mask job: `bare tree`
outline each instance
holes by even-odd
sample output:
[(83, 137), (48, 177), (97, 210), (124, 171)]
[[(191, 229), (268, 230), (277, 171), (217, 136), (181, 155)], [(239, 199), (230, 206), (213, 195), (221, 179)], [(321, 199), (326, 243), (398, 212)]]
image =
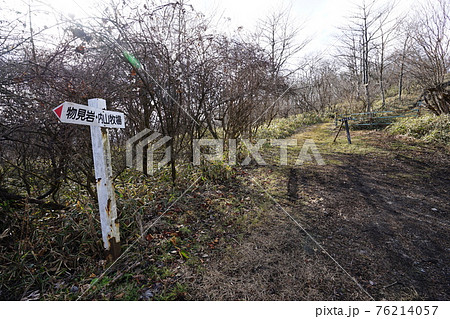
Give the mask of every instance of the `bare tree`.
[(291, 18), (290, 12), (290, 8), (286, 7), (274, 12), (261, 21), (258, 26), (258, 31), (256, 35), (257, 40), (261, 48), (263, 48), (268, 55), (268, 59), (270, 64), (270, 78), (272, 82), (272, 87), (273, 96), (268, 102), (266, 114), (269, 121), (274, 117), (277, 105), (273, 102), (279, 101), (280, 96), (287, 93), (290, 80), (289, 77), (292, 73), (292, 69), (296, 69), (299, 63), (295, 60), (301, 52), (310, 41), (310, 38), (300, 38), (300, 33), (303, 26)]
[(364, 2), (356, 7), (356, 11), (350, 18), (350, 24), (346, 27), (342, 28), (341, 47), (344, 51), (338, 55), (343, 59), (353, 75), (360, 77), (360, 86), (365, 94), (363, 99), (366, 112), (371, 112), (372, 108), (372, 95), (371, 91), (375, 70), (376, 61), (375, 56), (375, 50), (378, 46), (379, 57), (380, 85), (383, 86), (383, 76), (386, 46), (389, 38), (394, 29), (390, 28), (387, 30), (390, 14), (392, 11), (393, 5), (383, 7), (377, 6), (375, 0), (368, 3)]
[(391, 2), (379, 10), (378, 25), (379, 23), (378, 35), (375, 46), (376, 54), (376, 59), (375, 64), (377, 68), (378, 74), (379, 86), (382, 102), (382, 107), (385, 107), (386, 103), (385, 76), (386, 65), (388, 61), (387, 57), (390, 52), (389, 48), (395, 38), (396, 33), (398, 30), (398, 28), (402, 21), (402, 17), (392, 18), (392, 14), (396, 4), (395, 2)]
[(427, 4), (418, 9), (414, 16), (414, 20), (409, 27), (411, 37), (414, 49), (408, 60), (410, 67), (409, 71), (417, 80), (421, 84), (425, 87), (440, 85), (444, 80), (445, 74), (449, 71), (450, 55), (450, 23), (449, 19), (450, 3), (444, 0), (434, 0), (426, 3)]
[(410, 27), (410, 36), (413, 43), (413, 49), (407, 60), (409, 67), (409, 71), (419, 84), (423, 87), (424, 91), (422, 97), (427, 107), (435, 114), (450, 113), (450, 94), (447, 88), (449, 83), (445, 81), (445, 77), (450, 69), (450, 23), (449, 19), (450, 7), (450, 2), (443, 0), (428, 1), (415, 15)]
[(397, 54), (398, 56), (396, 60), (398, 60), (400, 65), (399, 68), (398, 89), (398, 98), (401, 103), (402, 99), (402, 96), (404, 85), (405, 65), (406, 63), (407, 54), (409, 50), (410, 46), (411, 40), (409, 33), (406, 32), (403, 39), (402, 43), (402, 47), (401, 51)]

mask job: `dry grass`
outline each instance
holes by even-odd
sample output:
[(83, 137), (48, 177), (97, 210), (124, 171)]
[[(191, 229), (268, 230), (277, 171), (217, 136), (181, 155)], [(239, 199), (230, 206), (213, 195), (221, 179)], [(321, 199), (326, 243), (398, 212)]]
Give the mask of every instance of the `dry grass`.
[(230, 244), (215, 255), (212, 261), (206, 265), (204, 273), (188, 288), (189, 298), (197, 300), (359, 300), (367, 298), (350, 278), (341, 271), (287, 215), (257, 184), (251, 182), (255, 177), (271, 195), (276, 196), (283, 207), (302, 224), (306, 218), (308, 211), (288, 203), (286, 193), (287, 189), (280, 189), (279, 185), (287, 183), (286, 176), (274, 174), (267, 168), (250, 170), (246, 182), (253, 193), (255, 204), (264, 208), (258, 218), (258, 222), (252, 226), (242, 225), (243, 232), (239, 241)]

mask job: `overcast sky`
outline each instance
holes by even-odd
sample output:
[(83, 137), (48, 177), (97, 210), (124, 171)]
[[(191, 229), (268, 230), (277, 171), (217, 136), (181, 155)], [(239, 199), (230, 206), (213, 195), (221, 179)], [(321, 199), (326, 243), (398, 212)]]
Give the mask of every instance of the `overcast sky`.
[[(303, 35), (312, 36), (313, 40), (308, 47), (309, 51), (325, 51), (333, 46), (334, 41), (333, 34), (337, 32), (337, 27), (345, 24), (347, 18), (356, 4), (361, 4), (364, 0), (241, 0), (184, 0), (190, 3), (198, 10), (209, 16), (215, 14), (219, 27), (231, 31), (241, 26), (250, 31), (254, 30), (258, 20), (262, 19), (272, 12), (277, 11), (283, 8), (290, 7), (292, 21), (299, 25), (303, 25)], [(67, 13), (71, 13), (78, 17), (84, 16), (88, 13), (94, 15), (101, 15), (94, 3), (99, 2), (107, 3), (109, 0), (31, 0), (36, 4), (42, 1), (49, 2), (57, 9)], [(398, 0), (397, 12), (401, 12), (426, 0)], [(5, 0), (14, 5), (17, 0)], [(28, 2), (29, 0), (19, 0), (22, 4)], [(381, 2), (393, 0), (376, 0)], [(225, 23), (227, 17), (229, 22)]]
[[(249, 31), (254, 30), (258, 20), (262, 19), (272, 12), (277, 11), (283, 8), (291, 8), (292, 21), (300, 25), (304, 25), (303, 32), (308, 35), (314, 36), (315, 41), (310, 44), (311, 48), (322, 48), (326, 46), (330, 40), (330, 35), (335, 31), (335, 27), (343, 23), (344, 18), (352, 8), (353, 4), (352, 0), (280, 0), (276, 1), (272, 0), (184, 0), (193, 5), (195, 9), (204, 13), (208, 16), (215, 15), (219, 25), (229, 31), (240, 26)], [(67, 13), (72, 13), (79, 17), (85, 15), (81, 7), (87, 12), (94, 14), (96, 9), (94, 4), (94, 10), (92, 2), (108, 2), (108, 0), (101, 1), (95, 0), (41, 0), (49, 2), (57, 9)], [(225, 23), (225, 18), (229, 18), (229, 22)]]
[(352, 1), (346, 0), (294, 0), (290, 1), (252, 0), (227, 0), (223, 1), (215, 0), (192, 0), (190, 1), (202, 11), (207, 12), (214, 12), (225, 17), (231, 18), (231, 24), (236, 27), (241, 25), (246, 29), (253, 30), (258, 20), (263, 19), (272, 12), (286, 8), (290, 8), (292, 21), (297, 24), (303, 26), (303, 33), (314, 37), (314, 42), (311, 46), (319, 47), (325, 45), (329, 40), (331, 34), (335, 31), (335, 27), (343, 23), (346, 15), (353, 6)]
[[(189, 0), (194, 6), (203, 12), (231, 18), (231, 24), (235, 27), (242, 26), (247, 29), (252, 30), (254, 29), (258, 20), (262, 19), (272, 12), (285, 8), (291, 8), (291, 17), (295, 23), (304, 26), (302, 31), (304, 35), (311, 36), (313, 39), (309, 45), (309, 51), (318, 50), (323, 51), (329, 49), (336, 40), (332, 35), (338, 32), (337, 28), (345, 25), (349, 15), (355, 11), (355, 7), (364, 3), (364, 0), (251, 0)], [(382, 3), (397, 1), (396, 14), (400, 14), (428, 0), (375, 0)], [(370, 0), (365, 1), (370, 4)]]

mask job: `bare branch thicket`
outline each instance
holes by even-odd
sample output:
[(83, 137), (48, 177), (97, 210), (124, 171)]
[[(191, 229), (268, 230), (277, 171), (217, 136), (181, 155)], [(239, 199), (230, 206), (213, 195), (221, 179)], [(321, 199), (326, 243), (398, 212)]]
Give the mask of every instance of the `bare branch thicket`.
[[(110, 101), (122, 85), (115, 64), (104, 51), (101, 43), (90, 42), (88, 50), (81, 50), (91, 39), (81, 38), (74, 28), (68, 26), (63, 30), (63, 36), (56, 45), (49, 45), (46, 41), (48, 36), (42, 32), (45, 28), (27, 28), (18, 38), (12, 39), (16, 43), (21, 43), (14, 50), (2, 55), (1, 63), (5, 66), (0, 69), (4, 76), (1, 84), (0, 103), (1, 107), (0, 146), (2, 150), (2, 167), (10, 172), (10, 176), (21, 181), (7, 186), (17, 193), (26, 193), (28, 197), (45, 198), (51, 195), (54, 201), (59, 201), (58, 191), (64, 182), (70, 180), (76, 182), (92, 196), (97, 196), (93, 190), (94, 179), (93, 175), (89, 132), (88, 128), (60, 125), (51, 110), (65, 100), (85, 104), (89, 98), (101, 96)], [(26, 22), (31, 25), (33, 14), (30, 6)]]

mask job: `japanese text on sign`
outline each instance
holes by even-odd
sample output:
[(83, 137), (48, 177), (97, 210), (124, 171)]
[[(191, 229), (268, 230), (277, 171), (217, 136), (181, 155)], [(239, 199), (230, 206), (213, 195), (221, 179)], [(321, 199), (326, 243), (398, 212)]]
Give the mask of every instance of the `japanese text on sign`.
[(68, 123), (96, 126), (112, 128), (121, 128), (125, 127), (124, 118), (123, 113), (111, 111), (95, 109), (88, 106), (81, 105), (69, 102), (65, 102), (53, 110), (58, 117), (60, 118), (61, 122)]

